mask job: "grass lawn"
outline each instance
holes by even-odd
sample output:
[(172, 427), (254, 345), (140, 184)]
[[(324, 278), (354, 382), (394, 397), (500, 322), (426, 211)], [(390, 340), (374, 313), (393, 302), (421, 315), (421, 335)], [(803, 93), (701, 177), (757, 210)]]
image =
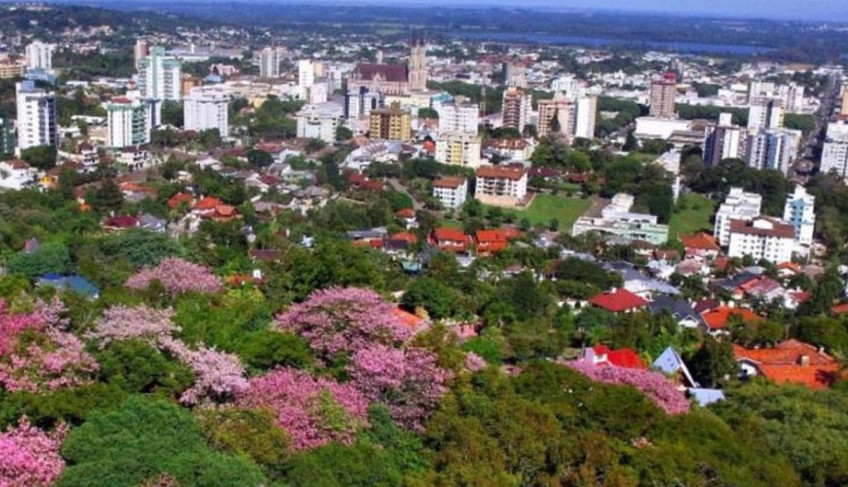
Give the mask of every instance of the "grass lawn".
[(555, 217), (559, 222), (559, 227), (560, 231), (570, 231), (573, 224), (581, 215), (589, 209), (592, 203), (591, 199), (573, 198), (558, 195), (538, 194), (534, 199), (530, 207), (524, 210), (516, 212), (517, 218), (517, 222), (526, 217), (532, 224), (539, 224), (548, 225), (551, 220)]
[(705, 196), (695, 193), (690, 193), (682, 196), (678, 202), (678, 208), (682, 205), (686, 208), (678, 211), (677, 207), (671, 217), (670, 223), (669, 240), (675, 239), (680, 234), (691, 234), (701, 230), (713, 231), (713, 224), (709, 221), (716, 211), (716, 204), (711, 200)]

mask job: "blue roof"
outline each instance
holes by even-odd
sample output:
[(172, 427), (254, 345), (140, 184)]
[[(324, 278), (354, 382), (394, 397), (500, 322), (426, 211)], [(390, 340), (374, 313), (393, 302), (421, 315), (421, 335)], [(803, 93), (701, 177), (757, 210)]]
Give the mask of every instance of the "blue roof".
[(54, 287), (61, 291), (69, 290), (83, 295), (90, 298), (94, 298), (98, 296), (100, 292), (99, 288), (84, 278), (76, 274), (65, 276), (61, 276), (55, 273), (51, 273), (45, 275), (38, 279), (37, 285), (45, 285)]
[(664, 351), (653, 363), (652, 366), (667, 375), (673, 374), (679, 370), (683, 364), (682, 360), (676, 351), (672, 347), (668, 347)]
[(722, 390), (718, 389), (694, 388), (690, 388), (688, 391), (689, 395), (702, 407), (718, 402), (726, 400), (726, 398)]

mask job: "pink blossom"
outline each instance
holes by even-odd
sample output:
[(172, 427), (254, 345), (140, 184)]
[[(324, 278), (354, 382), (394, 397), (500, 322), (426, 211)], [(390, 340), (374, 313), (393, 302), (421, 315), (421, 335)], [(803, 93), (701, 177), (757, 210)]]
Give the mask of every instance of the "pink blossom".
[(238, 396), (248, 388), (248, 382), (245, 378), (245, 371), (236, 355), (220, 352), (202, 345), (196, 350), (190, 350), (182, 341), (171, 339), (163, 339), (162, 346), (180, 361), (190, 366), (194, 372), (196, 377), (195, 383), (191, 388), (184, 392), (180, 400), (184, 404), (195, 405), (203, 398), (207, 397), (218, 400), (222, 400)]
[(634, 387), (653, 401), (667, 413), (674, 415), (688, 412), (691, 404), (684, 396), (667, 378), (658, 373), (646, 370), (600, 365), (596, 365), (586, 360), (575, 360), (560, 363), (579, 372), (595, 381), (613, 385), (629, 385)]
[(171, 336), (181, 329), (170, 321), (174, 313), (171, 309), (159, 310), (142, 305), (134, 307), (119, 306), (107, 309), (97, 321), (94, 330), (86, 334), (85, 338), (92, 340), (99, 340), (102, 348), (112, 341), (120, 341), (137, 338), (145, 340), (152, 345), (156, 345), (162, 338)]
[(67, 433), (67, 426), (62, 424), (53, 433), (49, 434), (31, 425), (26, 417), (22, 417), (16, 427), (11, 427), (0, 436), (0, 487), (48, 487), (56, 481), (64, 468), (64, 461), (59, 453), (62, 442)]
[(412, 337), (412, 331), (402, 323), (394, 312), (395, 306), (384, 301), (373, 291), (357, 288), (333, 288), (313, 292), (305, 302), (293, 306), (277, 318), (277, 325), (282, 329), (292, 331), (306, 339), (312, 349), (320, 353), (325, 359), (342, 352), (353, 353), (375, 343), (390, 345), (398, 345)]
[(129, 278), (124, 285), (128, 288), (139, 290), (148, 288), (152, 282), (159, 281), (167, 292), (171, 295), (176, 295), (188, 292), (213, 293), (220, 291), (223, 287), (221, 280), (205, 267), (192, 263), (180, 258), (165, 258), (155, 268), (145, 267)]
[(476, 372), (486, 368), (487, 364), (486, 360), (481, 357), (473, 352), (468, 352), (465, 356), (465, 360), (464, 365), (467, 370), (471, 372)]
[(240, 407), (254, 407), (269, 408), (275, 415), (277, 424), (292, 437), (293, 447), (296, 451), (318, 447), (332, 441), (338, 441), (347, 444), (351, 443), (357, 430), (367, 425), (367, 413), (368, 403), (365, 397), (351, 385), (337, 383), (327, 378), (314, 378), (302, 371), (284, 368), (279, 368), (265, 375), (251, 379), (248, 390), (237, 400)]
[(439, 400), (447, 390), (446, 383), (451, 377), (451, 373), (436, 364), (436, 357), (428, 351), (420, 348), (394, 349), (378, 343), (370, 347), (359, 350), (353, 355), (351, 364), (348, 369), (352, 382), (369, 400), (386, 404), (389, 408), (394, 419), (406, 427), (417, 430), (422, 428), (422, 423), (437, 406)]

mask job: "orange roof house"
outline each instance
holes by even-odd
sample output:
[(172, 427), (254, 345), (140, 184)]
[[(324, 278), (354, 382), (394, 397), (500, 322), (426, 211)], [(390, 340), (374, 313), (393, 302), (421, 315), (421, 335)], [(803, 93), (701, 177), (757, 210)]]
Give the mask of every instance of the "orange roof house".
[(782, 384), (788, 383), (802, 385), (815, 389), (822, 389), (830, 386), (840, 375), (840, 365), (836, 360), (814, 346), (793, 339), (789, 339), (772, 348), (758, 349), (747, 349), (737, 345), (733, 347), (737, 362), (740, 367), (740, 375), (744, 377), (763, 376), (777, 383)]
[(750, 322), (754, 322), (762, 320), (762, 318), (749, 309), (737, 308), (732, 308), (725, 306), (721, 306), (704, 312), (703, 311), (702, 316), (708, 327), (710, 332), (719, 332), (725, 330), (729, 321), (733, 317), (738, 317), (743, 321)]
[(501, 251), (507, 248), (508, 244), (508, 234), (502, 230), (496, 229), (489, 230), (478, 230), (475, 235), (477, 250), (480, 253), (488, 253)]
[(687, 254), (691, 248), (692, 251), (711, 252), (718, 252), (720, 248), (715, 238), (711, 235), (704, 232), (700, 232), (692, 235), (679, 235), (679, 239), (687, 251)]
[(610, 365), (618, 367), (647, 370), (648, 366), (633, 349), (627, 348), (613, 350), (603, 345), (598, 345), (588, 348), (584, 351), (584, 359), (591, 360), (594, 365)]
[(630, 312), (647, 306), (649, 302), (622, 287), (614, 291), (607, 292), (597, 295), (590, 299), (590, 304), (608, 311), (614, 313)]
[(168, 199), (167, 204), (169, 208), (173, 210), (179, 208), (183, 204), (192, 204), (193, 198), (190, 194), (184, 193), (176, 193)]
[(202, 212), (212, 211), (223, 204), (223, 203), (220, 199), (213, 197), (208, 196), (203, 198), (197, 202), (192, 207), (193, 211)]
[(459, 252), (466, 252), (471, 238), (459, 229), (447, 227), (442, 227), (434, 230), (432, 234), (432, 243), (444, 251)]
[(410, 208), (404, 208), (395, 212), (395, 216), (400, 219), (411, 220), (415, 219), (415, 213), (414, 209)]

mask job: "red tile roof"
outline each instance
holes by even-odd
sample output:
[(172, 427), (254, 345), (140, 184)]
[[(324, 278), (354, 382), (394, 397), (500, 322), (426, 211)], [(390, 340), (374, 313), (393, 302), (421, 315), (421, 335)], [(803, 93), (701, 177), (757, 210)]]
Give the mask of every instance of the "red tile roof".
[(417, 329), (421, 327), (425, 324), (424, 320), (416, 315), (398, 307), (397, 307), (392, 310), (393, 315), (400, 320), (401, 323), (408, 328)]
[(446, 178), (437, 179), (432, 182), (433, 186), (439, 188), (458, 189), (463, 183), (465, 178), (455, 177), (444, 177)]
[(393, 234), (390, 238), (390, 240), (399, 241), (404, 241), (410, 244), (415, 244), (418, 240), (417, 236), (411, 233), (407, 232), (398, 232), (400, 233)]
[(106, 219), (103, 224), (104, 227), (117, 228), (132, 228), (137, 227), (139, 222), (137, 218), (133, 216), (115, 216)]
[(407, 82), (407, 67), (404, 65), (378, 64), (374, 63), (361, 63), (356, 66), (351, 76), (355, 79), (369, 81), (379, 78), (385, 81), (390, 82), (402, 83)]
[[(794, 227), (790, 224), (783, 223), (776, 219), (769, 217), (759, 217), (752, 221), (738, 220), (731, 220), (730, 229), (731, 233), (738, 233), (750, 235), (769, 237), (790, 238), (794, 238), (795, 234)], [(755, 223), (764, 221), (770, 224), (770, 228), (762, 228), (755, 226)]]
[(512, 180), (517, 181), (526, 175), (526, 171), (523, 167), (515, 166), (499, 166), (485, 165), (478, 168), (477, 173), (477, 178), (511, 179)]
[(178, 193), (169, 198), (167, 203), (170, 209), (174, 209), (178, 208), (181, 204), (186, 203), (191, 203), (193, 199), (191, 195), (184, 193)]
[(789, 339), (772, 348), (762, 349), (747, 349), (737, 345), (733, 346), (735, 356), (737, 361), (744, 360), (751, 363), (766, 377), (778, 383), (790, 383), (803, 385), (815, 389), (825, 388), (832, 384), (839, 374), (839, 363), (830, 356), (813, 346), (793, 339)]
[(415, 212), (413, 209), (409, 208), (405, 208), (395, 212), (395, 216), (399, 218), (407, 219), (411, 219), (415, 218)]
[(444, 250), (462, 252), (466, 251), (470, 238), (459, 229), (447, 227), (442, 227), (434, 230), (432, 236), (434, 242), (440, 249)]
[(591, 298), (590, 303), (595, 306), (614, 313), (624, 312), (640, 308), (649, 305), (648, 301), (623, 288), (620, 288), (614, 291), (603, 293), (595, 296)]
[(726, 328), (728, 321), (733, 317), (738, 317), (747, 322), (753, 322), (762, 320), (762, 318), (749, 309), (739, 308), (733, 308), (722, 306), (701, 313), (703, 318), (711, 330), (720, 330)]
[(221, 200), (217, 198), (207, 196), (202, 199), (194, 204), (193, 209), (202, 211), (213, 210), (222, 205), (223, 204)]
[(714, 237), (704, 232), (700, 232), (692, 235), (679, 235), (679, 239), (685, 248), (709, 251), (719, 251), (720, 248)]
[(841, 303), (836, 305), (831, 308), (831, 313), (835, 315), (839, 315), (843, 314), (848, 313), (848, 302), (844, 303)]
[(497, 229), (493, 229), (489, 230), (478, 230), (475, 235), (477, 243), (477, 250), (481, 252), (495, 252), (503, 250), (508, 247), (508, 237), (505, 231)]
[(606, 361), (610, 364), (618, 367), (638, 369), (648, 369), (647, 365), (638, 355), (633, 349), (627, 348), (615, 350), (612, 350), (603, 345), (598, 345), (592, 348), (596, 355), (606, 355)]

